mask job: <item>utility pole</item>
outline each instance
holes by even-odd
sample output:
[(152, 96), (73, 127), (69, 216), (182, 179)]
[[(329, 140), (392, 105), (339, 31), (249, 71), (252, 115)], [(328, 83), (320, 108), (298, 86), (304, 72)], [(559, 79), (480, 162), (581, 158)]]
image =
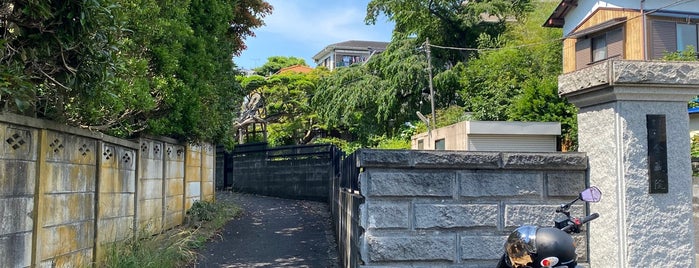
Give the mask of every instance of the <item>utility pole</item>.
[(426, 38), (425, 46), (426, 48), (426, 54), (428, 63), (429, 85), (430, 94), (431, 108), (431, 116), (432, 122), (430, 125), (432, 129), (434, 129), (436, 125), (435, 107), (434, 96), (433, 84), (432, 77), (431, 53), (431, 51), (429, 42), (429, 38)]

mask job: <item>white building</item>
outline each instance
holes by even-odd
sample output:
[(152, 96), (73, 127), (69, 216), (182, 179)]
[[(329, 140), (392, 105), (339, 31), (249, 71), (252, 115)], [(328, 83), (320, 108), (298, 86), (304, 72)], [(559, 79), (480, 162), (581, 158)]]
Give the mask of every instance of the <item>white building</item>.
[(412, 137), (411, 148), (422, 150), (453, 150), (486, 151), (533, 152), (552, 152), (557, 151), (557, 138), (561, 133), (561, 125), (557, 122), (523, 122), (501, 121), (465, 121), (440, 128), (431, 131), (431, 139), (429, 133), (421, 133)]
[(365, 41), (351, 40), (333, 44), (327, 46), (313, 57), (314, 62), (319, 66), (324, 66), (330, 70), (332, 70), (338, 67), (344, 67), (369, 60), (371, 56), (384, 51), (389, 42)]

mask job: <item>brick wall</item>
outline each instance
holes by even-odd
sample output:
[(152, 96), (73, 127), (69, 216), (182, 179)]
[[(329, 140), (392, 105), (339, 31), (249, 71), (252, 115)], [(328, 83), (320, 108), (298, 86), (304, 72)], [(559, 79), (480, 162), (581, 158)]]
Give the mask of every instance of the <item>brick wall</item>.
[[(359, 254), (364, 267), (493, 267), (502, 253), (506, 236), (518, 226), (525, 224), (552, 226), (556, 207), (575, 198), (578, 192), (586, 187), (587, 157), (581, 153), (524, 153), (362, 150), (357, 153), (357, 167), (362, 171), (359, 176), (360, 192), (364, 200), (359, 209), (358, 229), (362, 230), (358, 243), (360, 250)], [(580, 261), (586, 261), (586, 246), (584, 234), (576, 237)], [(573, 208), (573, 214), (583, 216), (584, 206), (580, 204)]]

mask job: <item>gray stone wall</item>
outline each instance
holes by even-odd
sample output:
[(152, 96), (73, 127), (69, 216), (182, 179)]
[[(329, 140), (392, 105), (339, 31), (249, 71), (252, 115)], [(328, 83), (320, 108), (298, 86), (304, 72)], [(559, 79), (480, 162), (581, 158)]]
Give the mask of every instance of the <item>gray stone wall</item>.
[[(359, 209), (359, 225), (363, 232), (359, 239), (360, 255), (365, 267), (493, 267), (502, 253), (506, 236), (517, 227), (526, 224), (552, 226), (556, 207), (575, 198), (578, 192), (586, 187), (587, 156), (581, 153), (509, 153), (487, 152), (362, 150), (358, 152), (357, 166), (364, 171), (359, 175), (361, 192), (364, 200)], [(585, 233), (577, 236), (579, 260), (585, 262), (587, 257)], [(573, 208), (573, 215), (583, 216), (585, 211), (582, 203)]]

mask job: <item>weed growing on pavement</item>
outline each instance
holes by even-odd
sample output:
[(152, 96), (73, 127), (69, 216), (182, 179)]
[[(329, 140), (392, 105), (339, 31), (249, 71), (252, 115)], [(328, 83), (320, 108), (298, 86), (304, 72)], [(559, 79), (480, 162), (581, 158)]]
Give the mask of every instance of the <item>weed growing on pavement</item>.
[(144, 234), (128, 240), (112, 244), (108, 248), (104, 258), (97, 266), (112, 268), (130, 268), (143, 267), (150, 268), (181, 267), (195, 260), (197, 256), (197, 250), (203, 246), (208, 239), (212, 237), (231, 219), (239, 215), (242, 210), (237, 205), (226, 203), (195, 202), (187, 213), (187, 218), (184, 225), (161, 233), (157, 235), (150, 235)]

